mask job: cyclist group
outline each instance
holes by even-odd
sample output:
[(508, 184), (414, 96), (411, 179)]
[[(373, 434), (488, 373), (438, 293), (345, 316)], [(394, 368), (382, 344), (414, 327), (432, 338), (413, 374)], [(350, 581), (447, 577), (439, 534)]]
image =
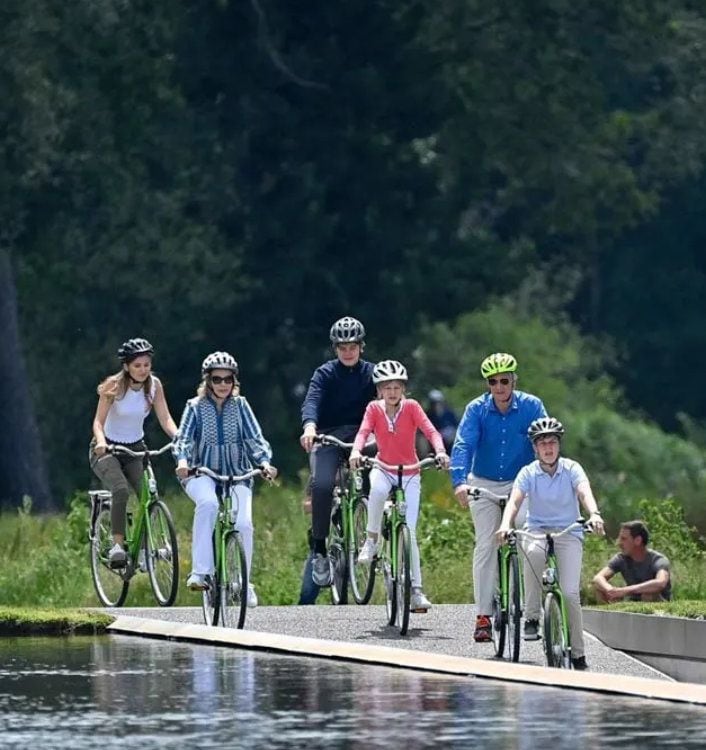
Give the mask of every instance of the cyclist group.
[[(456, 498), (462, 506), (469, 506), (476, 534), (473, 558), (473, 581), (478, 614), (473, 636), (478, 643), (492, 640), (491, 610), (497, 573), (497, 543), (505, 539), (513, 523), (535, 531), (567, 527), (579, 517), (579, 503), (584, 507), (594, 530), (603, 534), (603, 523), (586, 474), (578, 463), (559, 455), (564, 427), (547, 413), (539, 397), (517, 390), (517, 362), (511, 354), (497, 353), (486, 357), (480, 368), (489, 390), (468, 404), (460, 421), (449, 459), (442, 438), (417, 401), (406, 396), (407, 371), (399, 361), (387, 360), (374, 364), (363, 359), (365, 328), (356, 318), (344, 317), (332, 324), (329, 337), (336, 356), (315, 369), (303, 402), (301, 444), (310, 456), (312, 512), (312, 579), (318, 587), (331, 585), (332, 567), (327, 550), (335, 476), (343, 455), (337, 445), (315, 444), (316, 435), (327, 434), (354, 445), (348, 458), (352, 468), (358, 468), (368, 437), (374, 437), (380, 462), (393, 466), (416, 463), (415, 437), (419, 429), (431, 445), (440, 468), (449, 468)], [(209, 476), (193, 476), (194, 467), (206, 467), (217, 473), (242, 475), (258, 465), (266, 477), (275, 478), (277, 471), (272, 465), (272, 451), (247, 400), (239, 393), (239, 365), (228, 352), (215, 352), (204, 358), (197, 395), (187, 402), (178, 429), (169, 412), (161, 382), (151, 373), (153, 347), (142, 337), (126, 341), (118, 351), (122, 370), (101, 382), (90, 451), (90, 466), (113, 496), (111, 566), (124, 563), (125, 512), (130, 486), (139, 488), (140, 462), (108, 451), (113, 443), (144, 451), (143, 422), (153, 407), (162, 428), (172, 442), (177, 476), (194, 504), (192, 570), (186, 583), (191, 590), (206, 590), (214, 564), (211, 540), (219, 509), (214, 481)], [(562, 586), (568, 601), (574, 668), (585, 669), (579, 589), (583, 545), (580, 531), (556, 540)], [(397, 477), (374, 467), (369, 476), (367, 537), (358, 556), (359, 562), (372, 563), (378, 552), (384, 502)], [(431, 605), (422, 588), (421, 568), (415, 531), (420, 501), (420, 471), (409, 470), (404, 477), (411, 542), (412, 610), (427, 610)], [(526, 543), (525, 583), (527, 594), (525, 639), (538, 638), (543, 541)], [(251, 482), (234, 485), (240, 508), (237, 521), (250, 570), (253, 546)], [(510, 497), (502, 517), (499, 505), (481, 496), (469, 503), (471, 486)], [(247, 606), (257, 606), (256, 592), (250, 584)]]

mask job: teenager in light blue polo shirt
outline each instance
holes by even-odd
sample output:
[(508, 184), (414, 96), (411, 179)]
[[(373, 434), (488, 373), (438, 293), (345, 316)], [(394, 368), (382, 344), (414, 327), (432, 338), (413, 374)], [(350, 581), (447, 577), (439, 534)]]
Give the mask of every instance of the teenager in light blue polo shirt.
[[(499, 540), (506, 538), (521, 504), (527, 499), (527, 527), (530, 532), (560, 531), (574, 523), (580, 516), (580, 504), (585, 508), (594, 531), (603, 534), (603, 523), (585, 471), (578, 462), (560, 456), (560, 442), (565, 430), (559, 421), (551, 417), (543, 417), (533, 422), (527, 431), (538, 459), (521, 469), (516, 479), (498, 531)], [(578, 532), (555, 538), (555, 551), (557, 556), (561, 586), (567, 602), (572, 650), (572, 664), (575, 669), (586, 669), (580, 596), (580, 583), (583, 545), (582, 532)], [(540, 538), (529, 540), (524, 546), (527, 563), (524, 567), (526, 602), (525, 640), (537, 640), (541, 605), (541, 583), (546, 555), (546, 541)]]
[[(473, 486), (488, 490), (498, 495), (509, 495), (513, 481), (521, 468), (535, 458), (526, 432), (532, 421), (547, 414), (543, 404), (536, 396), (515, 389), (517, 378), (517, 361), (511, 354), (494, 352), (481, 363), (481, 375), (487, 380), (488, 392), (470, 402), (467, 406), (457, 431), (451, 455), (451, 479), (458, 502), (464, 507), (469, 505), (468, 489)], [(474, 636), (475, 642), (489, 642), (493, 639), (490, 618), (497, 576), (497, 560), (495, 534), (500, 522), (501, 512), (497, 502), (485, 495), (471, 502), (470, 509), (475, 529), (475, 543), (473, 557), (473, 581), (477, 615)]]

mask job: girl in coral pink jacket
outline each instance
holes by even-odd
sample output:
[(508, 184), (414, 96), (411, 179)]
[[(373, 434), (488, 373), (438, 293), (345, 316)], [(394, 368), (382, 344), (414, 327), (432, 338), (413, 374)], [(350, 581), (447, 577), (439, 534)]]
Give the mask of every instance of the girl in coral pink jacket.
[[(410, 465), (418, 462), (415, 446), (416, 431), (420, 429), (432, 446), (442, 466), (447, 469), (449, 462), (441, 436), (432, 424), (417, 401), (404, 397), (408, 378), (406, 368), (397, 361), (387, 360), (378, 363), (373, 370), (373, 381), (376, 385), (379, 399), (368, 404), (362, 423), (356, 436), (350, 456), (351, 467), (356, 468), (360, 463), (362, 449), (369, 435), (373, 432), (378, 448), (377, 459), (389, 465)], [(426, 611), (432, 605), (423, 593), (419, 551), (416, 539), (416, 529), (420, 500), (420, 471), (411, 469), (405, 471), (406, 522), (410, 530), (411, 546), (411, 570), (412, 592), (410, 608), (414, 611)], [(397, 480), (396, 475), (375, 467), (370, 473), (367, 538), (358, 556), (358, 562), (371, 563), (378, 552), (384, 503)]]

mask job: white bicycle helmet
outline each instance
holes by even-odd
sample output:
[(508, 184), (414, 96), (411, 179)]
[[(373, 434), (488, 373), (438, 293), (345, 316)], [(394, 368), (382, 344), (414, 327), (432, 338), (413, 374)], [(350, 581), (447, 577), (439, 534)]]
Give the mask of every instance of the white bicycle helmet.
[(565, 429), (561, 422), (552, 417), (543, 417), (533, 421), (530, 425), (527, 432), (529, 438), (533, 444), (539, 438), (545, 436), (554, 435), (561, 439), (565, 432)]
[(221, 351), (217, 351), (208, 355), (204, 360), (202, 364), (202, 374), (204, 375), (216, 369), (223, 369), (232, 371), (237, 379), (239, 371), (238, 363), (229, 353)]
[(377, 384), (388, 381), (407, 381), (408, 377), (406, 369), (400, 362), (392, 360), (386, 360), (378, 363), (374, 366), (373, 373), (373, 383)]

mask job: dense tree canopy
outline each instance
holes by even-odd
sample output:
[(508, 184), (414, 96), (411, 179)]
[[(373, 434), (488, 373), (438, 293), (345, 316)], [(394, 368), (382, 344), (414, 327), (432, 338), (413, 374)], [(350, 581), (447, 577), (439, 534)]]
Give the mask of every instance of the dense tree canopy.
[[(699, 289), (679, 227), (680, 191), (689, 190), (691, 247), (698, 247), (706, 136), (703, 132), (706, 19), (693, 2), (503, 1), (490, 5), (470, 0), (323, 3), (213, 0), (180, 4), (161, 0), (7, 1), (0, 12), (0, 130), (2, 245), (14, 268), (22, 345), (8, 359), (29, 368), (29, 381), (57, 498), (88, 481), (85, 454), (98, 381), (116, 366), (114, 351), (124, 338), (141, 334), (153, 341), (174, 416), (194, 388), (201, 357), (214, 348), (233, 350), (243, 367), (243, 385), (284, 465), (297, 465), (298, 389), (325, 354), (327, 325), (342, 313), (358, 314), (370, 329), (369, 357), (410, 353), (421, 324), (447, 321), (517, 291), (537, 267), (547, 271), (546, 299), (560, 300), (593, 335), (609, 330), (623, 359), (617, 372), (638, 381), (634, 399), (667, 425), (677, 410), (706, 417), (706, 396), (685, 404), (664, 389), (679, 342), (698, 347), (704, 334)], [(689, 288), (692, 302), (649, 326), (643, 299), (670, 295), (649, 273), (654, 267), (667, 276), (677, 255), (683, 270), (669, 279), (676, 289)], [(655, 372), (645, 379), (643, 365), (647, 356)]]

